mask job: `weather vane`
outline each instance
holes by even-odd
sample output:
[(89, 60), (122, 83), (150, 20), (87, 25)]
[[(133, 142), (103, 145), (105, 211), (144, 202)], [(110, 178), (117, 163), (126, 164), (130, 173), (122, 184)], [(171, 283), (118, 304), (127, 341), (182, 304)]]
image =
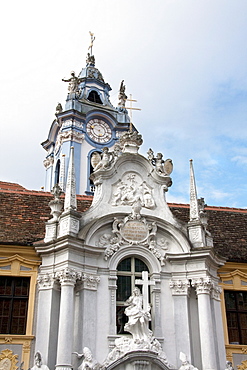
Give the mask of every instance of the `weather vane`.
[(88, 50), (90, 50), (90, 53), (92, 57), (92, 51), (93, 43), (95, 39), (94, 33), (93, 33), (89, 31), (89, 32), (91, 39), (90, 46), (89, 44)]

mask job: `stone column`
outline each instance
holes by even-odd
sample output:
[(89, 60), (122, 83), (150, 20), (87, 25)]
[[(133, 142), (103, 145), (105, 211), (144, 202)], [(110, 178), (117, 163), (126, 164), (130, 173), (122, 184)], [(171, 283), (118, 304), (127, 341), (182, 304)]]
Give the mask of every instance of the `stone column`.
[(201, 347), (202, 370), (217, 370), (217, 364), (215, 346), (215, 338), (213, 326), (212, 310), (211, 305), (211, 292), (213, 285), (211, 279), (206, 277), (207, 278), (200, 278), (192, 281), (192, 285), (195, 287), (198, 299), (198, 306), (199, 324)]
[(74, 307), (74, 289), (77, 277), (77, 273), (73, 270), (67, 268), (63, 270), (56, 273), (56, 277), (59, 279), (61, 286), (60, 314), (59, 319), (58, 344), (57, 347), (57, 359), (56, 370), (72, 370), (71, 358), (72, 354), (73, 336)]
[(176, 351), (176, 357), (179, 358), (180, 352), (186, 353), (186, 354), (191, 362), (191, 344), (190, 335), (189, 304), (188, 300), (190, 292), (190, 282), (186, 279), (172, 279), (170, 282), (170, 287), (172, 292), (174, 303), (174, 315), (175, 329)]
[(213, 288), (211, 293), (214, 311), (214, 319), (216, 331), (215, 337), (216, 339), (215, 343), (216, 341), (217, 354), (216, 352), (218, 364), (218, 369), (223, 369), (225, 368), (226, 360), (226, 355), (224, 337), (223, 324), (222, 319), (221, 302), (220, 295), (222, 291), (221, 287), (217, 284), (219, 283), (214, 283)]
[(60, 287), (54, 278), (54, 273), (44, 273), (40, 272), (38, 276), (38, 285), (39, 291), (38, 296), (37, 325), (35, 335), (36, 339), (35, 344), (35, 352), (40, 351), (42, 355), (44, 364), (47, 364), (50, 369), (54, 368), (56, 363), (57, 338), (58, 332), (58, 325), (59, 319), (58, 319), (60, 296)]

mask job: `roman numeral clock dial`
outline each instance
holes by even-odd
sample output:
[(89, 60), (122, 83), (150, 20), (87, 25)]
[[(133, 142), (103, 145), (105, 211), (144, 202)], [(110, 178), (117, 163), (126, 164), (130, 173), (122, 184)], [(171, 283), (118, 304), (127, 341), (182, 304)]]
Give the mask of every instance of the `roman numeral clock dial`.
[(87, 134), (91, 140), (95, 141), (95, 142), (104, 144), (105, 143), (109, 142), (112, 136), (112, 132), (110, 126), (104, 121), (100, 119), (92, 119), (87, 123), (86, 128)]

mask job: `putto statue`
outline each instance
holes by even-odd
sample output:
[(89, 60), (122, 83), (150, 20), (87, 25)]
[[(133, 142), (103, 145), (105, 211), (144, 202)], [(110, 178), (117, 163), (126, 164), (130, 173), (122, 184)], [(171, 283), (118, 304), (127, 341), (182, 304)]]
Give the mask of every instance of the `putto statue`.
[(68, 79), (62, 79), (62, 81), (67, 82), (69, 82), (68, 89), (69, 93), (74, 93), (78, 92), (78, 87), (81, 81), (81, 79), (75, 76), (75, 72), (73, 71), (71, 71), (71, 77)]
[(111, 167), (111, 166), (114, 161), (114, 153), (110, 152), (108, 147), (104, 147), (103, 149), (103, 153), (102, 153), (100, 161), (97, 164), (94, 168), (94, 172), (100, 169), (103, 170), (105, 170)]
[(154, 153), (152, 149), (150, 148), (147, 153), (148, 155), (148, 159), (153, 166), (155, 166), (155, 169), (158, 174), (164, 176), (169, 176), (172, 172), (173, 168), (173, 164), (171, 159), (168, 159), (164, 160), (163, 158), (163, 154), (158, 152), (155, 158)]
[(42, 356), (40, 352), (38, 350), (35, 354), (34, 361), (34, 366), (30, 369), (33, 370), (49, 370), (48, 366), (43, 364), (42, 361)]
[(149, 329), (148, 326), (149, 321), (151, 321), (150, 310), (149, 306), (147, 311), (143, 310), (143, 298), (139, 288), (135, 287), (132, 294), (126, 302), (129, 306), (125, 309), (125, 313), (128, 318), (128, 322), (124, 325), (124, 330), (131, 333), (135, 342), (136, 340), (140, 341), (148, 341), (152, 333)]

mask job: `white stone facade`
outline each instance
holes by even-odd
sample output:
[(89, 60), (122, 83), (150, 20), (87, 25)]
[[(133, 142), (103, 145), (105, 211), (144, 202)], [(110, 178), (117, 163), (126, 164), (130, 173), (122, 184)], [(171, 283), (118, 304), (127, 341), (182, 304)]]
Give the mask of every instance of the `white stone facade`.
[[(81, 214), (74, 209), (62, 213), (55, 226), (59, 231), (65, 219), (68, 225), (78, 222), (79, 227), (75, 230), (69, 226), (46, 242), (36, 248), (42, 259), (39, 278), (39, 290), (36, 341), (36, 350), (40, 350), (46, 363), (51, 369), (55, 367), (59, 369), (83, 368), (83, 362), (73, 352), (80, 354), (85, 347), (89, 348), (98, 365), (111, 369), (150, 369), (193, 368), (193, 365), (200, 370), (225, 370), (225, 353), (220, 308), (217, 269), (225, 262), (214, 254), (214, 249), (206, 244), (199, 248), (194, 247), (189, 238), (189, 228), (179, 223), (172, 214), (165, 200), (165, 192), (171, 183), (170, 176), (157, 170), (149, 160), (138, 154), (138, 140), (134, 141), (130, 133), (131, 143), (128, 147), (128, 136), (123, 151), (108, 167), (100, 168), (93, 173), (93, 179), (96, 187), (95, 198), (91, 207), (85, 212)], [(137, 258), (145, 263), (149, 272), (152, 334), (157, 347), (148, 347), (136, 342), (134, 347), (122, 349), (129, 343), (130, 334), (118, 335), (116, 329), (116, 315), (118, 267), (119, 263), (129, 257)], [(187, 360), (181, 363), (180, 352), (186, 354)], [(47, 223), (47, 230), (50, 230), (52, 223)], [(109, 360), (108, 353), (114, 354)]]

